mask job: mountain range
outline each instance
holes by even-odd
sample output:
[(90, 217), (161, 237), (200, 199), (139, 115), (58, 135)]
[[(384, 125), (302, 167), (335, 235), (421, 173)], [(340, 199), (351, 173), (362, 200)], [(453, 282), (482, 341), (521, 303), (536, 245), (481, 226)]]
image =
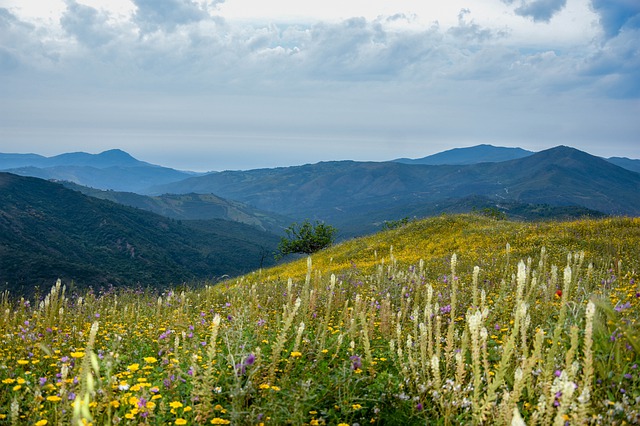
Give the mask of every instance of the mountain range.
[[(58, 278), (72, 280), (82, 286), (129, 285), (156, 286), (189, 281), (214, 280), (219, 276), (240, 274), (271, 264), (280, 236), (289, 223), (306, 219), (323, 221), (339, 228), (340, 240), (377, 231), (387, 221), (460, 212), (487, 211), (522, 220), (612, 215), (640, 216), (640, 175), (637, 171), (640, 161), (616, 157), (605, 159), (565, 146), (534, 153), (519, 149), (484, 146), (456, 149), (420, 159), (383, 162), (334, 161), (279, 168), (199, 174), (170, 169), (139, 161), (123, 151), (113, 150), (99, 154), (73, 153), (48, 158), (30, 154), (0, 154), (0, 169), (8, 167), (11, 173), (0, 173), (0, 283), (27, 294), (36, 286), (48, 286)], [(29, 173), (55, 181), (22, 176)]]
[(221, 197), (241, 201), (261, 210), (272, 211), (297, 219), (308, 218), (322, 220), (347, 228), (354, 226), (371, 231), (380, 220), (404, 217), (409, 211), (418, 216), (435, 211), (439, 205), (472, 196), (484, 197), (497, 205), (504, 203), (546, 204), (558, 207), (581, 207), (613, 215), (640, 215), (640, 174), (617, 166), (603, 159), (569, 147), (560, 146), (524, 157), (502, 162), (486, 162), (464, 165), (419, 165), (390, 162), (381, 163), (344, 161), (319, 163), (292, 167), (243, 171), (228, 171), (196, 177), (152, 188), (154, 193), (214, 193)]
[(196, 172), (186, 172), (155, 165), (138, 160), (122, 150), (115, 149), (96, 154), (91, 154), (80, 152), (63, 154), (51, 157), (45, 157), (34, 154), (0, 154), (0, 170), (24, 176), (30, 176), (50, 180), (68, 181), (99, 189), (123, 191), (142, 192), (150, 186), (178, 181), (196, 175)]

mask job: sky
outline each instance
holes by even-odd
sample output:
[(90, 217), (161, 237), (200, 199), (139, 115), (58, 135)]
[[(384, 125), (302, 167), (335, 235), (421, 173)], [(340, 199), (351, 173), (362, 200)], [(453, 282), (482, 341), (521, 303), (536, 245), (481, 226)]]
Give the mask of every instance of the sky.
[(600, 156), (640, 157), (640, 0), (320, 0), (0, 0), (0, 152), (35, 153), (47, 156), (79, 151), (94, 153), (116, 148), (125, 150), (138, 159), (183, 170), (206, 171), (277, 167), (336, 160), (383, 161), (402, 157), (419, 158), (453, 148), (487, 144), (539, 151), (563, 144)]

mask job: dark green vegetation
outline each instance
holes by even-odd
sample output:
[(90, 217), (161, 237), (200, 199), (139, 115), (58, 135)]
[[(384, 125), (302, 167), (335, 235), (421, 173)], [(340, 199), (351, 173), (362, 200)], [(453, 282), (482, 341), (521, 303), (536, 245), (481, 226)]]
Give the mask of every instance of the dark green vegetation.
[(311, 254), (326, 248), (330, 246), (335, 241), (336, 235), (338, 230), (334, 227), (317, 221), (314, 225), (307, 220), (300, 224), (294, 223), (285, 230), (286, 237), (282, 237), (278, 246), (279, 256), (285, 256), (289, 254)]
[(278, 242), (278, 237), (240, 223), (220, 220), (214, 221), (182, 222), (107, 201), (91, 198), (57, 184), (38, 179), (0, 173), (0, 282), (14, 293), (30, 293), (36, 285), (46, 289), (59, 278), (68, 283), (73, 280), (77, 286), (95, 286), (123, 285), (147, 287), (164, 287), (170, 284), (203, 280), (216, 281), (220, 276), (241, 274), (273, 263), (273, 253)]
[[(614, 215), (640, 215), (640, 174), (618, 167), (602, 159), (568, 147), (558, 147), (522, 158), (505, 162), (442, 166), (412, 165), (396, 163), (330, 162), (284, 168), (225, 172), (190, 178), (177, 183), (156, 187), (157, 193), (214, 193), (223, 197), (240, 201), (266, 211), (276, 211), (297, 220), (308, 218), (323, 220), (336, 226), (346, 235), (361, 234), (377, 230), (385, 220), (395, 220), (408, 216), (423, 217), (444, 212), (458, 212), (460, 207), (474, 197), (484, 204), (488, 202), (510, 215), (509, 210), (524, 218), (556, 215), (553, 209), (560, 208), (563, 215), (582, 215), (594, 211)], [(467, 210), (489, 207), (485, 205), (470, 205)], [(544, 212), (534, 205), (547, 205)]]

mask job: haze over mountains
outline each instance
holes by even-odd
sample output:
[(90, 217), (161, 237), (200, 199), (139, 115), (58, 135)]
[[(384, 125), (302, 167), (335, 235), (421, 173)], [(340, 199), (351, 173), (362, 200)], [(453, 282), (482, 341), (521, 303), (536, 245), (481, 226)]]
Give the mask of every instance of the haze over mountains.
[[(421, 159), (380, 162), (335, 161), (280, 168), (195, 174), (148, 164), (116, 149), (99, 154), (74, 153), (48, 158), (30, 154), (0, 154), (0, 174), (0, 282), (15, 286), (49, 285), (58, 278), (77, 281), (82, 285), (156, 285), (245, 273), (271, 263), (281, 231), (292, 222), (307, 219), (324, 221), (339, 228), (341, 239), (378, 231), (385, 221), (491, 208), (517, 220), (612, 215), (640, 216), (640, 175), (637, 171), (640, 160), (620, 158), (603, 159), (563, 145), (534, 154), (518, 148), (483, 146), (451, 150)], [(16, 174), (62, 181), (63, 185)]]
[(45, 157), (33, 154), (0, 154), (0, 170), (20, 175), (36, 177), (49, 180), (61, 180), (68, 181), (99, 189), (111, 189), (121, 191), (143, 192), (151, 185), (174, 182), (197, 174), (193, 172), (185, 172), (140, 161), (121, 150), (115, 149), (96, 154), (90, 154), (82, 152), (63, 154), (51, 157)]

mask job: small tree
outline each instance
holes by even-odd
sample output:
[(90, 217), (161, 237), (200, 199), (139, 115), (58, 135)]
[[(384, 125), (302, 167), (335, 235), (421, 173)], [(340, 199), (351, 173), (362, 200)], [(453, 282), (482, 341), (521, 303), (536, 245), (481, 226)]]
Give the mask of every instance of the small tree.
[(335, 227), (317, 221), (312, 225), (307, 219), (301, 224), (294, 223), (285, 230), (286, 237), (282, 237), (278, 247), (280, 258), (288, 254), (297, 253), (310, 254), (316, 252), (329, 246), (334, 242), (337, 231)]

